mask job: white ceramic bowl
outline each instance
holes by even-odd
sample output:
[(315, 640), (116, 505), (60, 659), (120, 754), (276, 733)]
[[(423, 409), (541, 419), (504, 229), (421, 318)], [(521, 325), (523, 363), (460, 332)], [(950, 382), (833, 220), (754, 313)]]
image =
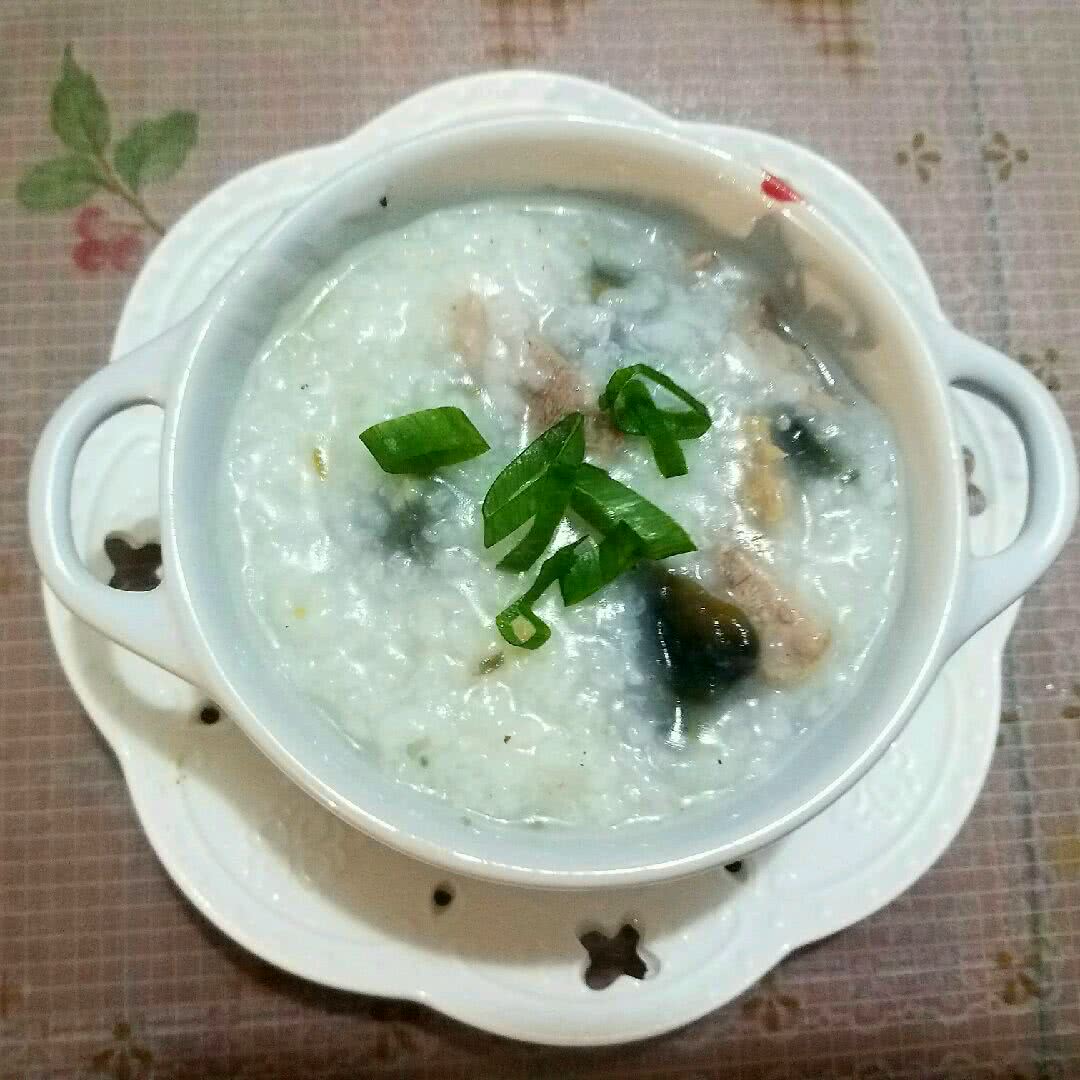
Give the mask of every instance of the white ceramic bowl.
[[(1016, 363), (925, 312), (911, 310), (867, 260), (807, 203), (776, 201), (762, 171), (684, 138), (650, 129), (591, 120), (525, 116), (452, 126), (397, 145), (331, 179), (267, 233), (190, 318), (134, 353), (94, 374), (62, 405), (43, 433), (30, 474), (30, 512), (33, 547), (48, 584), (72, 611), (120, 643), (203, 687), (280, 768), (345, 820), (411, 855), (465, 873), (533, 886), (578, 887), (648, 882), (731, 861), (793, 829), (849, 788), (892, 742), (947, 657), (970, 635), (1024, 592), (1053, 561), (1070, 531), (1077, 509), (1076, 459), (1065, 421), (1047, 391)], [(766, 211), (782, 216), (789, 248), (833, 300), (871, 321), (878, 344), (853, 356), (853, 373), (895, 425), (903, 458), (911, 533), (907, 574), (892, 635), (851, 704), (799, 740), (772, 775), (730, 800), (628, 830), (535, 830), (484, 822), (384, 778), (336, 728), (323, 721), (258, 656), (250, 627), (221, 584), (229, 568), (214, 542), (212, 520), (225, 427), (246, 370), (284, 302), (360, 237), (438, 205), (498, 193), (541, 189), (591, 192), (666, 203), (741, 235)], [(89, 433), (109, 415), (146, 401), (165, 408), (160, 487), (164, 582), (151, 593), (123, 593), (105, 587), (82, 565), (75, 551), (68, 509), (75, 457)], [(1030, 506), (1022, 533), (1005, 552), (977, 560), (968, 553), (966, 494), (947, 393), (950, 383), (994, 399), (1011, 416), (1023, 436), (1028, 455)]]

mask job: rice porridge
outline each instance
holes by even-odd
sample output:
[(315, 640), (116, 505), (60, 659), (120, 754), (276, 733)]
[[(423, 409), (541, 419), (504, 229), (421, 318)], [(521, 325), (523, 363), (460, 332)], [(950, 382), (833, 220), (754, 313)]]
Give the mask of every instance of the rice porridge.
[[(777, 229), (767, 217), (743, 240), (716, 238), (698, 221), (584, 197), (521, 196), (445, 208), (360, 242), (288, 307), (250, 368), (227, 433), (219, 515), (234, 573), (230, 586), (279, 673), (313, 703), (311, 723), (336, 723), (387, 775), (469, 813), (514, 821), (625, 826), (738, 790), (766, 774), (810, 727), (845, 704), (882, 637), (900, 591), (905, 534), (900, 466), (888, 422), (843, 372), (843, 352), (859, 338), (833, 325), (809, 348), (798, 320), (811, 321), (790, 281), (772, 289), (767, 271)], [(660, 562), (643, 560), (583, 602), (566, 607), (553, 586), (535, 604), (552, 636), (533, 651), (508, 644), (495, 621), (534, 581), (546, 555), (591, 528), (569, 509), (545, 553), (524, 573), (495, 566), (529, 528), (485, 549), (482, 505), (495, 477), (538, 435), (575, 411), (584, 416), (587, 459), (672, 518), (697, 548)], [(711, 424), (701, 437), (680, 439), (687, 474), (663, 477), (649, 439), (619, 429), (597, 403), (614, 371), (639, 362), (656, 368), (707, 409)], [(489, 451), (422, 477), (385, 473), (358, 435), (381, 421), (443, 406), (458, 406), (491, 446)], [(653, 386), (656, 405), (679, 405)]]

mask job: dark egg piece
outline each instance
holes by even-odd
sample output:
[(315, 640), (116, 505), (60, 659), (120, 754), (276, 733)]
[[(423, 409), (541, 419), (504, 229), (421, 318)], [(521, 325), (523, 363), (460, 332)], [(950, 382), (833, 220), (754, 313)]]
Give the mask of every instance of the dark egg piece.
[(760, 648), (758, 638), (745, 613), (737, 606), (721, 599), (690, 579), (665, 571), (654, 575), (649, 608), (649, 620), (654, 631), (659, 663), (670, 688), (677, 697), (686, 702), (709, 702), (756, 669)]
[(858, 479), (858, 471), (847, 466), (835, 449), (816, 434), (808, 420), (791, 410), (780, 410), (774, 418), (771, 430), (772, 441), (786, 454), (795, 467), (810, 477), (836, 477), (846, 484)]

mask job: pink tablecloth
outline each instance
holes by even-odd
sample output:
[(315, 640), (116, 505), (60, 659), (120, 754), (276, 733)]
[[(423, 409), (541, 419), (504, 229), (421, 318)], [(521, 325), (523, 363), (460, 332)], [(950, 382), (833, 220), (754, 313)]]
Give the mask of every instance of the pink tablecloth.
[[(1080, 1077), (1080, 551), (1075, 543), (1027, 602), (1008, 655), (1004, 722), (992, 774), (972, 818), (947, 856), (908, 894), (868, 921), (792, 957), (747, 997), (678, 1033), (635, 1048), (559, 1053), (488, 1038), (419, 1008), (326, 992), (281, 974), (224, 940), (176, 893), (139, 832), (118, 770), (69, 690), (49, 645), (23, 518), (27, 461), (43, 421), (65, 394), (103, 361), (132, 275), (164, 224), (235, 171), (274, 155), (344, 134), (411, 91), (453, 75), (504, 65), (547, 66), (609, 81), (679, 115), (739, 123), (779, 133), (818, 149), (864, 180), (902, 220), (928, 264), (948, 313), (962, 326), (1030, 365), (1053, 390), (1075, 426), (1080, 420), (1080, 12), (1076, 0), (377, 0), (363, 1), (7, 0), (0, 8), (0, 372), (0, 1078), (353, 1077), (864, 1077), (1035, 1078)], [(96, 76), (119, 141), (137, 120), (190, 111), (196, 116), (151, 125), (128, 143), (107, 191), (97, 188), (71, 164), (29, 169), (66, 153), (48, 124), (49, 97), (69, 41), (75, 63)], [(116, 193), (145, 180), (141, 207)]]

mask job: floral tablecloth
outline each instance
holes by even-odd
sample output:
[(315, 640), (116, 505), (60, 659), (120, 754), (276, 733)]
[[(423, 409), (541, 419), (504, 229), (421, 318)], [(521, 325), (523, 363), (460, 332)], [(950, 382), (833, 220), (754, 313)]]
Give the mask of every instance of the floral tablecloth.
[(956, 844), (914, 889), (868, 921), (791, 957), (744, 998), (680, 1032), (629, 1049), (553, 1052), (484, 1036), (420, 1008), (329, 992), (280, 974), (221, 937), (178, 894), (148, 848), (131, 811), (119, 771), (66, 684), (48, 640), (23, 511), (28, 459), (45, 417), (104, 357), (133, 275), (163, 229), (204, 193), (249, 164), (346, 133), (411, 91), (457, 74), (508, 66), (550, 67), (608, 81), (678, 115), (755, 126), (812, 146), (863, 179), (909, 229), (955, 322), (1024, 362), (1054, 391), (1076, 430), (1080, 420), (1080, 12), (1077, 0), (306, 0), (8, 0), (0, 6), (0, 925), (0, 1078), (451, 1077), (1060, 1078), (1080, 1076), (1080, 550), (1076, 543), (1027, 600), (1009, 651), (1000, 742), (986, 789)]

